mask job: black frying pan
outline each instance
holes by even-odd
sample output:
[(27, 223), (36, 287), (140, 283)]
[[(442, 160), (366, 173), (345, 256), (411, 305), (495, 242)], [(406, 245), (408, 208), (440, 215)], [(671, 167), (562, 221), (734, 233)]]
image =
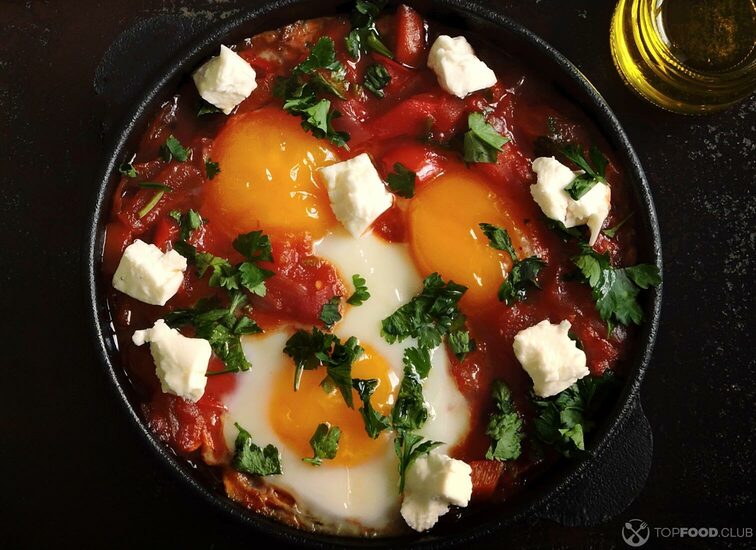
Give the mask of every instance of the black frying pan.
[[(300, 543), (318, 547), (348, 546), (363, 547), (404, 545), (441, 547), (468, 543), (516, 521), (542, 516), (549, 504), (591, 475), (591, 464), (606, 458), (605, 452), (633, 415), (641, 382), (648, 365), (658, 326), (661, 303), (661, 287), (644, 292), (645, 319), (628, 361), (624, 386), (615, 405), (593, 433), (584, 456), (561, 463), (533, 482), (525, 492), (510, 502), (473, 509), (460, 520), (433, 532), (386, 539), (356, 539), (306, 533), (253, 513), (228, 499), (202, 468), (197, 468), (177, 457), (152, 434), (137, 412), (138, 406), (117, 353), (105, 297), (106, 282), (100, 277), (100, 263), (104, 242), (104, 224), (118, 175), (117, 168), (135, 147), (136, 142), (160, 104), (172, 95), (181, 79), (216, 52), (220, 43), (234, 43), (265, 30), (273, 29), (294, 21), (346, 12), (354, 3), (342, 0), (279, 0), (263, 3), (253, 9), (231, 17), (176, 55), (174, 59), (144, 92), (126, 118), (114, 132), (99, 174), (85, 245), (86, 270), (92, 332), (101, 361), (125, 409), (144, 440), (160, 461), (208, 502), (250, 528), (291, 543)], [(572, 64), (549, 45), (514, 21), (473, 3), (456, 0), (405, 0), (427, 17), (486, 38), (493, 45), (538, 67), (539, 75), (551, 83), (590, 117), (611, 146), (627, 177), (635, 205), (639, 261), (657, 264), (661, 271), (661, 245), (658, 225), (649, 186), (639, 161), (616, 117), (598, 92)]]

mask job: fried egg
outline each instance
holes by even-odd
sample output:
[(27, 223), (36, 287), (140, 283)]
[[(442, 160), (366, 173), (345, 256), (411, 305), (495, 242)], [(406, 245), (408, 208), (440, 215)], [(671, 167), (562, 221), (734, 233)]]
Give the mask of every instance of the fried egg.
[[(224, 424), (227, 441), (231, 449), (237, 434), (234, 421), (250, 432), (256, 444), (263, 446), (272, 443), (281, 453), (283, 474), (264, 478), (267, 482), (292, 494), (300, 508), (331, 526), (353, 521), (364, 528), (389, 533), (400, 525), (397, 458), (394, 452), (391, 432), (385, 431), (375, 441), (367, 436), (358, 408), (361, 402), (354, 391), (355, 408), (350, 410), (337, 390), (327, 394), (320, 385), (325, 369), (305, 371), (298, 392), (293, 390), (294, 364), (282, 351), (286, 341), (297, 327), (290, 327), (265, 334), (246, 337), (243, 342), (244, 352), (254, 367), (249, 372), (239, 375), (237, 388), (226, 399), (228, 416)], [(417, 343), (410, 339), (390, 345), (380, 335), (380, 322), (422, 290), (422, 280), (414, 265), (408, 245), (387, 243), (371, 233), (357, 240), (338, 227), (316, 243), (314, 252), (332, 263), (346, 282), (359, 273), (366, 281), (371, 297), (359, 307), (345, 306), (342, 319), (334, 328), (334, 333), (344, 340), (350, 336), (358, 337), (366, 353), (353, 364), (353, 378), (378, 378), (379, 385), (370, 402), (381, 414), (389, 414), (402, 379), (404, 349)], [(469, 428), (469, 409), (452, 376), (446, 350), (441, 346), (432, 352), (432, 369), (424, 384), (424, 396), (432, 411), (431, 417), (420, 432), (427, 438), (444, 442), (440, 452), (446, 452), (463, 438)], [(334, 460), (325, 460), (319, 468), (301, 460), (313, 455), (308, 441), (320, 422), (329, 422), (342, 430), (338, 453)]]

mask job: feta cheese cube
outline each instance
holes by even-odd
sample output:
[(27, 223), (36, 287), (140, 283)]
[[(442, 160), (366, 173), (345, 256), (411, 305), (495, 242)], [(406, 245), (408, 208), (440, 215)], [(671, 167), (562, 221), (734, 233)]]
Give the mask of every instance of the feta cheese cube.
[(209, 342), (203, 339), (186, 337), (180, 334), (178, 330), (170, 328), (163, 319), (158, 319), (151, 329), (139, 330), (134, 333), (132, 340), (136, 346), (140, 346), (147, 342), (150, 342), (150, 351), (156, 367), (156, 372), (161, 384), (162, 392), (173, 394), (196, 403), (203, 395), (207, 381), (206, 372), (212, 351)]
[(416, 531), (425, 531), (435, 525), (440, 516), (448, 512), (450, 505), (467, 506), (472, 494), (471, 467), (463, 461), (454, 459), (442, 454), (431, 454), (420, 458), (414, 462), (406, 473), (404, 497), (401, 508), (401, 515), (409, 526)]
[(553, 396), (564, 390), (589, 373), (586, 363), (586, 355), (568, 335), (571, 324), (565, 320), (558, 324), (552, 324), (546, 319), (537, 324), (521, 331), (515, 336), (513, 345), (515, 356), (533, 381), (535, 394), (541, 397)]
[(495, 73), (482, 61), (476, 56), (472, 47), (463, 36), (453, 38), (446, 35), (441, 35), (434, 42), (429, 53), (427, 66), (434, 71), (437, 76), (439, 84), (445, 91), (462, 99), (473, 92), (492, 87), (497, 81)]
[(589, 242), (591, 247), (595, 242), (611, 207), (611, 191), (610, 186), (602, 183), (597, 184), (576, 202), (564, 189), (583, 171), (574, 172), (552, 157), (541, 157), (533, 160), (532, 169), (537, 175), (537, 183), (530, 187), (531, 194), (546, 216), (554, 220), (560, 221), (568, 228), (586, 224), (591, 232)]
[(256, 89), (256, 72), (244, 59), (226, 46), (221, 45), (219, 56), (213, 57), (194, 72), (192, 76), (200, 96), (206, 101), (222, 110), (227, 115)]
[(187, 260), (177, 252), (173, 250), (164, 253), (156, 246), (137, 239), (129, 246), (125, 250), (114, 275), (112, 283), (114, 288), (136, 299), (148, 304), (163, 306), (177, 292), (183, 281), (183, 273), (187, 267)]
[(385, 186), (367, 154), (363, 153), (349, 160), (319, 169), (319, 173), (325, 181), (332, 209), (336, 217), (353, 236), (360, 237), (384, 211), (391, 207), (393, 200), (392, 194), (386, 190)]

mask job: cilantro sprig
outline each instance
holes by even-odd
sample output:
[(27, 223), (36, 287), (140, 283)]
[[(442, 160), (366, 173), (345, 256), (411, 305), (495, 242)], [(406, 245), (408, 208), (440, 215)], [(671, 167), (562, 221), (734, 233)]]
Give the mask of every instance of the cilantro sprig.
[(301, 329), (295, 332), (287, 341), (283, 351), (293, 359), (295, 365), (294, 390), (298, 389), (300, 384), (303, 371), (316, 369), (322, 366), (326, 366), (326, 376), (321, 384), (326, 390), (333, 386), (340, 391), (345, 402), (350, 408), (354, 408), (352, 392), (353, 383), (351, 373), (352, 365), (364, 352), (357, 339), (351, 336), (344, 343), (336, 336), (313, 327), (310, 333)]
[(327, 302), (322, 305), (319, 317), (326, 328), (331, 329), (335, 323), (341, 320), (342, 316), (340, 310), (341, 296), (334, 296)]
[(491, 125), (486, 122), (483, 114), (479, 112), (473, 112), (468, 115), (468, 122), (469, 130), (464, 134), (463, 143), (463, 157), (465, 162), (470, 163), (492, 163), (496, 162), (498, 153), (503, 150), (503, 145), (510, 141), (510, 138), (500, 135)]
[(205, 169), (208, 180), (214, 179), (221, 171), (219, 163), (215, 162), (210, 159), (205, 159)]
[(200, 214), (192, 209), (190, 209), (184, 213), (178, 210), (174, 210), (169, 213), (170, 217), (175, 220), (179, 227), (179, 238), (183, 241), (188, 241), (192, 233), (197, 229), (203, 225), (204, 221)]
[(121, 174), (129, 178), (136, 178), (139, 176), (137, 171), (131, 162), (125, 162), (120, 165), (118, 169)]
[(495, 249), (505, 251), (510, 255), (512, 262), (512, 267), (506, 279), (501, 283), (498, 293), (499, 300), (511, 306), (516, 302), (526, 300), (528, 288), (540, 288), (538, 281), (538, 276), (541, 270), (546, 266), (545, 262), (536, 256), (532, 256), (519, 260), (508, 232), (504, 229), (488, 223), (479, 223), (480, 228), (489, 240), (489, 246)]
[(179, 162), (186, 162), (188, 159), (192, 149), (185, 148), (175, 136), (171, 134), (166, 140), (166, 142), (160, 147), (160, 154), (167, 163), (174, 159)]
[(347, 299), (347, 303), (354, 306), (360, 306), (371, 297), (370, 293), (366, 284), (366, 280), (358, 274), (354, 274), (352, 277), (353, 284), (355, 288), (354, 293)]
[(390, 427), (389, 419), (375, 410), (372, 405), (370, 399), (378, 386), (379, 382), (377, 379), (352, 379), (353, 388), (357, 391), (363, 405), (359, 410), (363, 420), (367, 434), (373, 439), (377, 438), (380, 433)]
[(641, 290), (657, 286), (661, 283), (661, 276), (657, 266), (652, 264), (639, 264), (635, 266), (620, 268), (612, 267), (608, 253), (600, 254), (591, 247), (581, 243), (579, 254), (572, 258), (573, 263), (577, 266), (585, 282), (590, 286), (597, 309), (601, 317), (607, 324), (609, 334), (616, 325), (642, 324), (643, 312), (637, 299)]
[(631, 219), (634, 213), (632, 212), (612, 227), (602, 230), (603, 234), (610, 238), (614, 238), (619, 230)]
[(328, 422), (319, 424), (309, 442), (313, 452), (313, 457), (306, 457), (301, 459), (315, 466), (321, 466), (323, 459), (334, 459), (338, 451), (339, 440), (342, 432), (338, 426), (331, 426)]
[(416, 173), (408, 169), (401, 163), (398, 162), (394, 164), (393, 172), (389, 173), (386, 180), (389, 188), (396, 195), (406, 198), (411, 198), (414, 196), (414, 192), (416, 179)]
[(392, 53), (381, 40), (379, 33), (375, 25), (375, 21), (386, 4), (385, 0), (356, 0), (354, 8), (351, 15), (352, 29), (345, 39), (346, 48), (353, 59), (359, 59), (362, 52), (372, 51), (393, 59)]
[(392, 424), (395, 429), (400, 430), (413, 431), (421, 428), (428, 419), (429, 412), (424, 399), (422, 382), (427, 376), (431, 367), (431, 360), (429, 351), (422, 347), (410, 347), (405, 350), (403, 358), (404, 368), (403, 377), (392, 413)]
[(252, 440), (251, 434), (243, 428), (237, 423), (234, 424), (239, 432), (235, 441), (235, 452), (232, 462), (232, 466), (238, 471), (248, 474), (262, 476), (273, 475), (282, 473), (280, 451), (270, 443), (263, 449), (256, 445)]
[(572, 144), (565, 147), (561, 150), (564, 155), (584, 171), (584, 173), (576, 176), (571, 183), (564, 188), (567, 193), (575, 200), (579, 200), (587, 193), (598, 183), (602, 183), (608, 185), (606, 178), (606, 169), (608, 161), (597, 147), (591, 146), (589, 152), (590, 157), (593, 167), (584, 156), (582, 149), (577, 145)]
[(450, 331), (447, 338), (450, 348), (459, 361), (463, 361), (467, 354), (476, 350), (477, 346), (475, 340), (471, 338), (469, 331), (460, 329)]
[(585, 436), (595, 427), (594, 416), (618, 383), (611, 371), (607, 371), (602, 377), (586, 376), (555, 396), (543, 399), (534, 397), (533, 402), (537, 410), (537, 415), (533, 422), (536, 437), (542, 442), (553, 447), (562, 454), (569, 457), (585, 450)]
[(384, 98), (385, 94), (383, 90), (391, 81), (391, 76), (385, 66), (379, 63), (375, 63), (367, 68), (364, 79), (364, 87), (380, 99)]
[(486, 434), (491, 438), (492, 442), (486, 454), (486, 459), (490, 460), (505, 461), (517, 459), (521, 453), (521, 442), (524, 437), (523, 430), (523, 422), (513, 405), (509, 388), (501, 380), (495, 380), (492, 389), (492, 395), (495, 406), (486, 429)]
[(401, 494), (404, 490), (406, 474), (411, 465), (419, 458), (430, 453), (434, 449), (444, 443), (436, 441), (425, 441), (423, 437), (417, 434), (404, 431), (400, 431), (395, 435), (394, 444), (395, 452), (399, 460), (399, 472), (400, 476), (399, 489)]

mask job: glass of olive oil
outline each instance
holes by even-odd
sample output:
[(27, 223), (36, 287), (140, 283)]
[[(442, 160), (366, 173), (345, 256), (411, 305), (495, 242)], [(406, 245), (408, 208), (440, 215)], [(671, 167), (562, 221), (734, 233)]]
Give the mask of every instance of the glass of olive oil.
[(622, 77), (631, 88), (641, 96), (663, 108), (680, 113), (697, 114), (720, 110), (748, 97), (756, 90), (756, 0), (620, 0), (613, 15), (610, 39), (613, 59)]

